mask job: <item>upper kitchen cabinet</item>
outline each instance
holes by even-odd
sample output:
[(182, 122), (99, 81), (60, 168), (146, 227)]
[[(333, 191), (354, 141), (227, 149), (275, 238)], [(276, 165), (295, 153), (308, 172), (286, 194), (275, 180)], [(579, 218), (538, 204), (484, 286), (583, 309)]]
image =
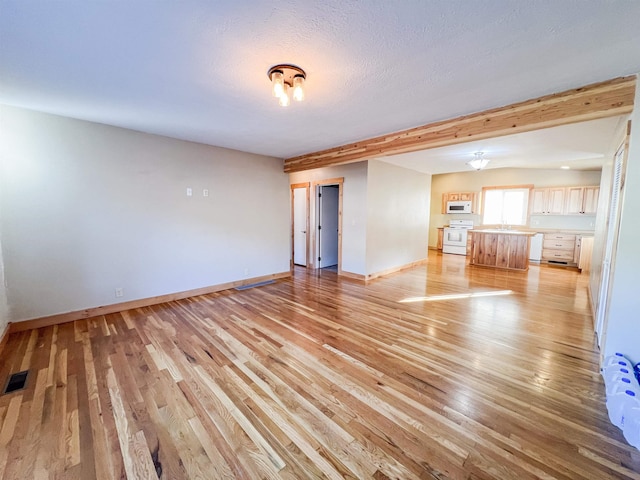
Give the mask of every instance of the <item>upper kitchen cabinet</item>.
[(540, 188), (532, 190), (531, 211), (531, 215), (594, 215), (597, 209), (599, 190), (599, 186), (580, 186), (576, 187), (560, 187)]
[(566, 214), (571, 215), (589, 214), (594, 215), (597, 210), (599, 191), (599, 187), (595, 186), (588, 186), (586, 187), (568, 187), (567, 190)]
[(447, 193), (448, 201), (474, 201), (475, 199), (475, 193), (471, 192), (455, 192), (453, 193)]
[(563, 187), (553, 187), (549, 188), (543, 188), (533, 189), (532, 193), (531, 214), (534, 215), (560, 215), (564, 214), (565, 200), (565, 193), (566, 189)]

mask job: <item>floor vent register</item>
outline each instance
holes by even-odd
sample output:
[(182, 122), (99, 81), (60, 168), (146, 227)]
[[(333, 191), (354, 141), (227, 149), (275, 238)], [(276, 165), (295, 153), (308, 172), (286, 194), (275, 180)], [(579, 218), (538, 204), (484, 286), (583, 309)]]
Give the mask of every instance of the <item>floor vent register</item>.
[(26, 383), (28, 374), (28, 370), (26, 371), (18, 372), (11, 375), (8, 380), (6, 386), (3, 391), (3, 394), (7, 394), (25, 388)]

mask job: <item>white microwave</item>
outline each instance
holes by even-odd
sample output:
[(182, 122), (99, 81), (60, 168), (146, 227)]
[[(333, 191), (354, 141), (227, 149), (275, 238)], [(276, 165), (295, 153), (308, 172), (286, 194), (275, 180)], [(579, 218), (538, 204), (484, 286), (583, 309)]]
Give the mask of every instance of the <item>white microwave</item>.
[(471, 201), (448, 201), (446, 205), (446, 214), (453, 214), (457, 213), (462, 214), (472, 214), (472, 208)]

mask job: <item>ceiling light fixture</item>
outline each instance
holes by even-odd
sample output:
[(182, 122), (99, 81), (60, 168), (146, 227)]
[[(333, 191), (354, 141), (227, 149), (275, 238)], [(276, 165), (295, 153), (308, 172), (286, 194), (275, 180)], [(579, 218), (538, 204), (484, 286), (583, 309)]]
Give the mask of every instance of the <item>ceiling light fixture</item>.
[(484, 152), (478, 152), (474, 153), (475, 158), (467, 163), (469, 166), (478, 171), (486, 167), (489, 162), (489, 160), (485, 158), (484, 157)]
[(569, 170), (570, 168), (570, 166), (566, 166), (567, 165), (559, 167), (564, 170)]
[(288, 64), (280, 64), (272, 67), (268, 70), (268, 76), (272, 84), (272, 90), (273, 96), (279, 99), (279, 104), (284, 107), (290, 105), (290, 95), (292, 95), (294, 100), (301, 101), (304, 99), (304, 86), (306, 78), (306, 73), (300, 68), (294, 65)]

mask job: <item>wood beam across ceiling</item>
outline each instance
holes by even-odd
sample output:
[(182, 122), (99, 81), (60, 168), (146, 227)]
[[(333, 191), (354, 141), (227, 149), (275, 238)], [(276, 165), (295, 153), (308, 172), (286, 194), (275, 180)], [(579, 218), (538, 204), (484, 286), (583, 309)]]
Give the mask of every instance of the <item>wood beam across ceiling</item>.
[(284, 160), (284, 171), (287, 173), (344, 164), (386, 156), (422, 150), (529, 131), (630, 113), (633, 109), (636, 83), (635, 75), (610, 80), (506, 106), (368, 139), (353, 143)]

